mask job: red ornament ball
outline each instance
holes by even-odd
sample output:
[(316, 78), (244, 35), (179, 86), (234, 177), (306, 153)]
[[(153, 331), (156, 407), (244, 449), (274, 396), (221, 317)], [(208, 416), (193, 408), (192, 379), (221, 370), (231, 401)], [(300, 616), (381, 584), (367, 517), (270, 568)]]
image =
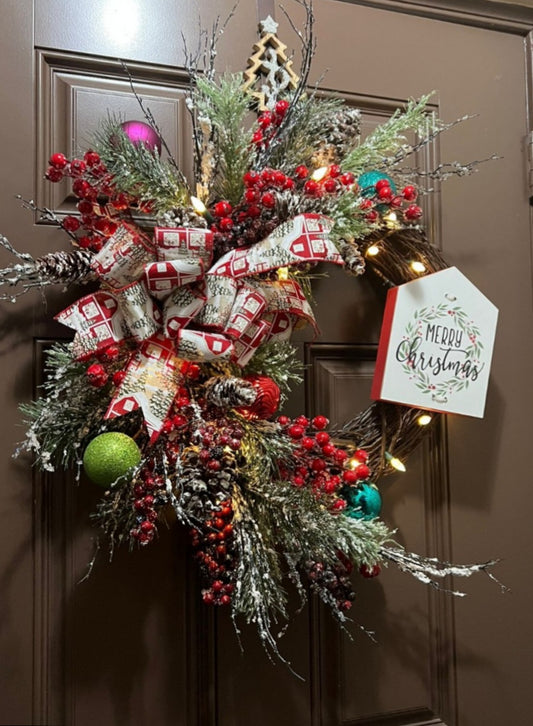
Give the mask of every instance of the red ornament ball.
[(278, 410), (280, 399), (280, 390), (277, 384), (267, 376), (256, 375), (244, 377), (244, 380), (251, 384), (256, 392), (256, 400), (249, 406), (236, 408), (236, 411), (249, 420), (258, 419), (268, 419)]
[(160, 137), (154, 129), (149, 125), (140, 121), (126, 121), (121, 124), (121, 129), (131, 142), (135, 145), (143, 144), (151, 152), (160, 155), (162, 146)]

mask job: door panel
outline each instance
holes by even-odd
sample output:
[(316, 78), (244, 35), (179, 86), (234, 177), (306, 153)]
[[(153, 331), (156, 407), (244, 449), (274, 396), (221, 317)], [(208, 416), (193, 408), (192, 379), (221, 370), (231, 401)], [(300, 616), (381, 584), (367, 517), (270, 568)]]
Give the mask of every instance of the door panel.
[[(268, 661), (253, 630), (241, 627), (242, 654), (229, 616), (203, 607), (185, 533), (172, 525), (147, 551), (118, 553), (109, 564), (103, 544), (89, 578), (81, 581), (95, 552), (97, 534), (87, 519), (101, 491), (73, 484), (69, 477), (32, 477), (29, 462), (12, 462), (10, 455), (21, 435), (16, 401), (30, 399), (33, 384), (42, 378), (43, 352), (49, 340), (65, 333), (49, 320), (68, 300), (58, 290), (46, 294), (46, 309), (38, 295), (2, 307), (2, 491), (3, 535), (0, 553), (3, 601), (0, 635), (3, 668), (0, 724), (126, 725), (241, 726), (271, 724), (305, 726), (403, 725), (492, 726), (527, 723), (532, 705), (529, 684), (533, 663), (527, 644), (533, 635), (529, 616), (533, 603), (526, 553), (530, 545), (529, 428), (526, 417), (533, 406), (529, 369), (533, 350), (529, 216), (524, 141), (528, 131), (524, 39), (528, 29), (524, 8), (492, 28), (479, 15), (479, 1), (464, 16), (452, 1), (439, 17), (435, 4), (405, 3), (317, 0), (315, 78), (330, 68), (321, 86), (362, 108), (365, 134), (410, 97), (436, 89), (431, 106), (447, 121), (472, 112), (480, 116), (446, 134), (417, 163), (424, 169), (442, 161), (484, 159), (496, 153), (505, 158), (485, 165), (471, 178), (450, 180), (426, 201), (426, 220), (433, 241), (501, 310), (485, 420), (452, 417), (410, 461), (408, 474), (383, 480), (384, 520), (398, 531), (398, 541), (417, 551), (465, 562), (503, 556), (497, 574), (515, 592), (505, 597), (487, 577), (467, 582), (469, 597), (459, 601), (434, 592), (391, 569), (374, 581), (358, 581), (351, 641), (314, 602), (294, 618), (279, 647), (304, 681)], [(63, 213), (73, 207), (68, 188), (41, 182), (49, 153), (79, 147), (106, 111), (141, 117), (116, 56), (127, 60), (173, 151), (187, 170), (191, 167), (190, 133), (183, 105), (182, 33), (193, 48), (200, 14), (204, 27), (230, 12), (232, 2), (138, 1), (97, 0), (80, 5), (63, 0), (20, 0), (3, 6), (1, 83), (3, 166), (0, 176), (0, 230), (18, 247), (38, 255), (62, 244), (56, 230), (33, 221), (12, 198), (16, 192)], [(385, 293), (368, 279), (353, 279), (336, 269), (314, 286), (321, 337), (299, 341), (310, 365), (290, 404), (291, 411), (323, 412), (337, 423), (366, 407)], [(256, 22), (273, 3), (241, 3), (220, 44), (219, 68), (243, 69), (255, 39)], [(281, 12), (279, 36), (290, 45), (298, 42)], [(287, 8), (297, 24), (303, 17), (297, 3)], [(361, 632), (359, 624), (376, 633), (377, 645)]]

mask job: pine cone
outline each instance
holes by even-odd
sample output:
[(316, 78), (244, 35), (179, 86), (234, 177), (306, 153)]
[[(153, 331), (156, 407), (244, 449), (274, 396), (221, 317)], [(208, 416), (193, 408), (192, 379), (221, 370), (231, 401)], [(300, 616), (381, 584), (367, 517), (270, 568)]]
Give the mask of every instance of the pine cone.
[(95, 278), (90, 266), (92, 258), (92, 254), (86, 250), (80, 249), (76, 249), (70, 252), (59, 251), (47, 254), (39, 258), (35, 262), (35, 272), (43, 282), (50, 284), (59, 283), (70, 284), (76, 282), (86, 282)]
[(345, 263), (346, 269), (354, 275), (358, 276), (363, 274), (365, 270), (365, 261), (357, 245), (346, 242), (339, 250), (340, 253)]
[(359, 140), (360, 134), (360, 113), (359, 109), (347, 107), (343, 107), (329, 118), (321, 123), (321, 135), (323, 139), (313, 158), (314, 163), (319, 164), (333, 163), (341, 160), (352, 150)]
[(225, 408), (232, 408), (242, 406), (250, 406), (255, 400), (257, 394), (251, 383), (236, 377), (213, 377), (205, 383), (206, 399), (212, 404), (218, 407)]

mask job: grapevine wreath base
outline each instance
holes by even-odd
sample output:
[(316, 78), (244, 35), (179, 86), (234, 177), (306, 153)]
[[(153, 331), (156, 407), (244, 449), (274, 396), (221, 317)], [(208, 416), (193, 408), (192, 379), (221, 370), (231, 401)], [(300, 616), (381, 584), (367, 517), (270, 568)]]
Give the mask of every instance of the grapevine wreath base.
[[(223, 28), (215, 28), (201, 53), (188, 56), (190, 110), (194, 137), (196, 185), (193, 190), (171, 156), (150, 112), (136, 93), (147, 123), (106, 119), (90, 150), (73, 159), (54, 152), (45, 177), (55, 184), (70, 180), (78, 212), (61, 218), (25, 199), (23, 204), (64, 231), (73, 248), (36, 258), (16, 251), (4, 236), (0, 241), (19, 261), (0, 273), (0, 283), (11, 288), (4, 299), (55, 283), (70, 287), (90, 282), (92, 291), (59, 313), (58, 320), (76, 331), (72, 343), (56, 343), (49, 352), (43, 396), (23, 408), (29, 427), (20, 451), (33, 452), (37, 466), (46, 471), (74, 467), (106, 490), (93, 517), (109, 537), (110, 545), (149, 546), (170, 509), (190, 531), (193, 552), (205, 580), (201, 595), (205, 604), (225, 606), (256, 625), (264, 646), (279, 656), (274, 624), (287, 617), (286, 583), (294, 586), (303, 602), (310, 588), (343, 624), (353, 601), (352, 570), (372, 578), (390, 561), (426, 584), (448, 575), (469, 576), (493, 563), (455, 566), (404, 551), (379, 516), (382, 502), (376, 482), (409, 454), (432, 426), (420, 426), (422, 411), (377, 401), (338, 430), (329, 430), (326, 416), (277, 416), (278, 409), (301, 371), (289, 339), (293, 328), (315, 324), (310, 297), (310, 270), (319, 262), (340, 265), (356, 278), (368, 267), (387, 285), (397, 285), (447, 267), (439, 252), (427, 243), (420, 221), (418, 180), (432, 183), (474, 171), (476, 164), (445, 164), (427, 172), (408, 166), (408, 160), (450, 126), (426, 113), (427, 97), (409, 104), (360, 141), (359, 112), (337, 99), (322, 99), (306, 86), (313, 52), (311, 6), (306, 3), (307, 21), (301, 37), (303, 54), (301, 77), (296, 77), (271, 17), (261, 24), (261, 36), (245, 74), (215, 74), (216, 40)], [(418, 141), (408, 143), (405, 133), (413, 131)]]

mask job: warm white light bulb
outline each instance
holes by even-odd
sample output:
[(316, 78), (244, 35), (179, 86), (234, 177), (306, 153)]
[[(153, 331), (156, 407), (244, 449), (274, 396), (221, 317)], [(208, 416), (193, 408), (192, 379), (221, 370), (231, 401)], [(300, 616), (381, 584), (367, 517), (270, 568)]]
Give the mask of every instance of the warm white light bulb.
[(372, 245), (367, 248), (366, 253), (367, 256), (375, 256), (380, 252), (380, 248), (376, 245)]
[(419, 274), (423, 274), (426, 270), (425, 266), (422, 262), (418, 261), (412, 261), (410, 265), (412, 270)]
[(425, 426), (429, 424), (432, 420), (432, 416), (428, 414), (421, 414), (417, 419), (417, 423), (421, 426)]
[(402, 461), (393, 455), (389, 452), (385, 452), (385, 457), (388, 462), (392, 467), (401, 472), (406, 472), (406, 468)]
[(322, 180), (326, 175), (328, 171), (328, 167), (324, 165), (324, 167), (317, 168), (311, 175), (311, 179), (312, 179), (317, 182)]
[(289, 276), (289, 268), (287, 267), (280, 267), (282, 268), (278, 268), (277, 273), (278, 280), (283, 281), (284, 281), (288, 280)]
[(196, 212), (201, 215), (205, 214), (206, 210), (206, 206), (205, 205), (199, 198), (195, 196), (191, 196), (191, 203), (195, 212)]

